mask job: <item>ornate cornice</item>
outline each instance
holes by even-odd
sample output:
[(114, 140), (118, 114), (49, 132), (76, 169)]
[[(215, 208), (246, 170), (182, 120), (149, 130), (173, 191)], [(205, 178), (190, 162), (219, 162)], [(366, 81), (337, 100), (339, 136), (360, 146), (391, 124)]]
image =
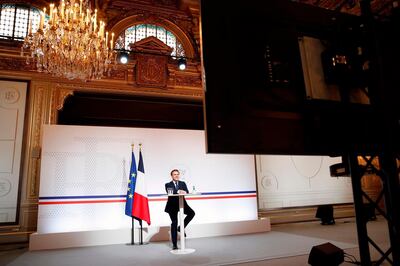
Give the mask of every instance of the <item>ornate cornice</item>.
[(55, 96), (53, 99), (52, 104), (53, 102), (52, 108), (53, 106), (55, 110), (59, 111), (63, 109), (63, 106), (66, 98), (69, 96), (73, 95), (73, 90), (71, 89), (64, 89), (59, 83), (58, 85), (57, 83), (56, 88), (53, 92), (53, 96)]
[(157, 38), (153, 36), (150, 36), (146, 38), (136, 42), (130, 45), (131, 50), (134, 52), (143, 53), (156, 54), (160, 55), (169, 56), (171, 53), (173, 49)]
[[(87, 82), (83, 82), (79, 80), (70, 80), (51, 76), (51, 75), (35, 71), (32, 65), (26, 65), (24, 58), (8, 57), (0, 56), (0, 65), (3, 69), (0, 67), (0, 76), (9, 77), (47, 82), (50, 84), (62, 84), (61, 88), (69, 88), (73, 90), (81, 90), (104, 91), (132, 94), (139, 93), (137, 94), (165, 95), (173, 97), (202, 97), (203, 94), (200, 79), (200, 62), (188, 62), (188, 66), (186, 70), (175, 74), (177, 70), (176, 61), (170, 60), (167, 65), (169, 78), (166, 87), (161, 88), (153, 87), (148, 87), (136, 84), (136, 60), (132, 60), (132, 62), (126, 65), (119, 64), (110, 70), (110, 75), (100, 80), (92, 80)], [(178, 76), (188, 76), (193, 81), (193, 75), (197, 76), (199, 80), (195, 82), (190, 82), (181, 77), (175, 81), (173, 77)], [(6, 64), (13, 61), (14, 63)]]
[(0, 71), (3, 70), (16, 70), (29, 72), (30, 71), (35, 71), (33, 64), (27, 64), (25, 58), (21, 57), (15, 58), (17, 57), (1, 56), (0, 54)]
[(50, 118), (51, 124), (57, 124), (58, 115), (58, 111), (62, 110), (65, 101), (67, 97), (73, 95), (74, 91), (73, 89), (69, 88), (65, 88), (60, 84), (56, 84), (55, 88), (52, 90), (51, 101), (51, 111)]

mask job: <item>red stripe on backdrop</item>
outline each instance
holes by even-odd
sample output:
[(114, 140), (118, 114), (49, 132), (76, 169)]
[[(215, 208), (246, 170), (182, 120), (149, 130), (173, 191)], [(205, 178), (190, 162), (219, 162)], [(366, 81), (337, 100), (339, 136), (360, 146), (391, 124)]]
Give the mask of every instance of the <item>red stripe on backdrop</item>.
[[(121, 199), (119, 200), (100, 200), (80, 201), (55, 201), (43, 202), (39, 202), (39, 205), (47, 205), (66, 204), (76, 204), (97, 203), (111, 203), (126, 202), (126, 200), (125, 199)], [(255, 195), (240, 195), (236, 196), (215, 196), (205, 197), (187, 198), (187, 200), (194, 200), (213, 199), (217, 199), (238, 198), (252, 198), (257, 196)], [(147, 200), (153, 202), (156, 201), (165, 201), (168, 199), (164, 198), (159, 198), (155, 199), (149, 199)]]
[(84, 201), (55, 201), (43, 202), (39, 202), (39, 205), (45, 205), (62, 204), (78, 204), (95, 203), (113, 203), (126, 202), (126, 199), (122, 199), (118, 200), (94, 200), (88, 201), (90, 200)]
[(187, 200), (192, 200), (209, 199), (219, 199), (236, 198), (249, 198), (256, 197), (256, 195), (241, 195), (239, 196), (215, 196), (207, 197), (191, 198), (187, 198)]
[(132, 216), (140, 219), (145, 221), (150, 225), (151, 223), (150, 218), (150, 214), (148, 202), (148, 198), (142, 195), (135, 192), (134, 194), (133, 207)]
[[(255, 195), (239, 195), (237, 196), (216, 196), (202, 197), (198, 197), (194, 198), (190, 197), (186, 198), (186, 200), (195, 200), (212, 199), (220, 199), (237, 198), (252, 198), (257, 196)], [(149, 201), (165, 201), (168, 199), (164, 198), (160, 198), (156, 199), (149, 199)]]

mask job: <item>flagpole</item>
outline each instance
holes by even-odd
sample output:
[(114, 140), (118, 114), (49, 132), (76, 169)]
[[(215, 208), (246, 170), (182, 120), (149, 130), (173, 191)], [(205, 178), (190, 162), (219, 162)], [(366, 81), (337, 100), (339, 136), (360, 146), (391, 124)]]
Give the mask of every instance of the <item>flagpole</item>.
[[(134, 219), (132, 215), (131, 217), (131, 245), (135, 245), (134, 238)], [(131, 144), (132, 150), (132, 155), (134, 151), (134, 145), (133, 143)]]
[(140, 229), (140, 245), (143, 245), (143, 232), (142, 221), (143, 220), (139, 219)]
[(134, 219), (135, 218), (131, 217), (132, 221), (131, 232), (131, 245), (134, 245)]
[[(143, 245), (143, 233), (142, 220), (140, 219), (138, 219), (140, 226), (140, 245)], [(141, 152), (142, 143), (139, 143), (139, 155)], [(139, 160), (140, 162), (140, 158), (139, 156)]]

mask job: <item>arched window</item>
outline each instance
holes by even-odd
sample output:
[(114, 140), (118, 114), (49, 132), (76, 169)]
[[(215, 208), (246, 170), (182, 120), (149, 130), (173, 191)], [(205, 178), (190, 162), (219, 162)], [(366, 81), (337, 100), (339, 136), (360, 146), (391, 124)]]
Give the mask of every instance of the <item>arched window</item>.
[(0, 39), (18, 40), (21, 41), (25, 38), (28, 33), (29, 29), (29, 22), (31, 22), (32, 28), (32, 32), (36, 32), (39, 26), (40, 18), (40, 11), (36, 8), (26, 5), (4, 4), (0, 4)]
[(149, 24), (137, 24), (139, 25), (132, 26), (128, 28), (117, 38), (116, 45), (116, 49), (122, 49), (129, 50), (129, 44), (134, 43), (150, 36), (154, 36), (172, 48), (173, 48), (171, 55), (174, 56), (185, 56), (185, 52), (181, 43), (177, 39), (175, 35), (171, 32), (160, 26)]

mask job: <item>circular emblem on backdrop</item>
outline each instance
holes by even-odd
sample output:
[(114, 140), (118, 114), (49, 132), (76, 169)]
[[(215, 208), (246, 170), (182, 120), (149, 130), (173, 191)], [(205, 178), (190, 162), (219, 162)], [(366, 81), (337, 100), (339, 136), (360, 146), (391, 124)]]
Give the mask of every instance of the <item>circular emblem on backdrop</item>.
[(274, 174), (267, 172), (269, 173), (264, 174), (261, 179), (261, 183), (262, 187), (266, 190), (278, 190), (279, 186), (276, 176)]
[(188, 166), (183, 164), (179, 164), (177, 165), (173, 165), (175, 166), (171, 167), (171, 171), (173, 169), (178, 169), (180, 173), (180, 180), (185, 181), (186, 181), (188, 177), (190, 180), (190, 174), (191, 176), (190, 170)]
[(7, 195), (11, 190), (11, 182), (9, 180), (2, 178), (0, 178), (0, 197), (3, 197)]
[(17, 102), (19, 100), (20, 96), (19, 92), (15, 89), (6, 89), (6, 90), (2, 92), (1, 96), (4, 101), (4, 103), (8, 104), (12, 104)]

